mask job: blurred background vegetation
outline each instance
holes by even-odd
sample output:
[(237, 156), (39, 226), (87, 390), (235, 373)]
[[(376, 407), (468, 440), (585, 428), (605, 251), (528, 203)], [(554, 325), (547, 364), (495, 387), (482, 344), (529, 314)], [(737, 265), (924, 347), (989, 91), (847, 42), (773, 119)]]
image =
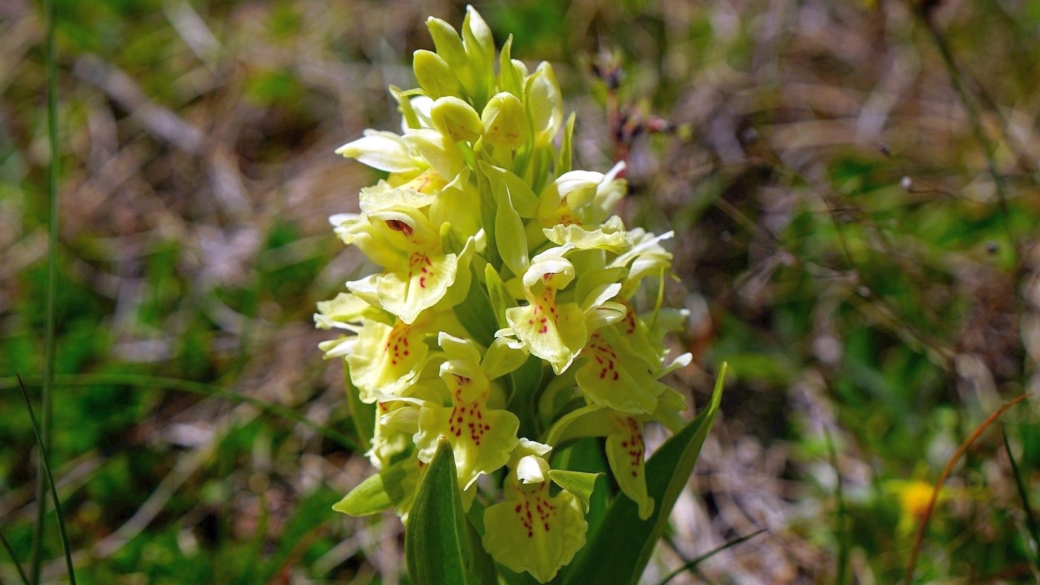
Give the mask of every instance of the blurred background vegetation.
[[(646, 577), (647, 584), (736, 537), (766, 531), (703, 562), (671, 582), (762, 583), (891, 583), (902, 577), (924, 500), (959, 443), (1004, 401), (1040, 385), (1040, 247), (1040, 2), (1033, 0), (870, 0), (600, 1), (477, 2), (500, 43), (512, 33), (514, 57), (551, 61), (578, 122), (575, 168), (604, 171), (627, 149), (632, 196), (622, 210), (628, 224), (673, 231), (676, 274), (668, 302), (691, 310), (690, 325), (674, 344), (695, 354), (695, 362), (671, 382), (702, 403), (722, 360), (735, 371), (717, 424)], [(353, 519), (332, 512), (329, 506), (370, 473), (366, 458), (353, 450), (340, 364), (321, 361), (313, 307), (371, 268), (334, 238), (326, 216), (357, 209), (356, 191), (376, 178), (369, 169), (331, 154), (366, 128), (395, 129), (400, 123), (386, 85), (411, 86), (411, 51), (433, 47), (423, 24), (429, 14), (459, 25), (465, 5), (447, 0), (58, 1), (61, 223), (53, 461), (80, 583), (405, 583), (400, 525), (395, 516)], [(23, 564), (29, 557), (35, 512), (32, 427), (13, 376), (20, 373), (36, 398), (43, 366), (48, 209), (43, 17), (28, 0), (2, 0), (0, 15), (0, 529)], [(1035, 506), (1040, 506), (1040, 412), (1033, 397), (984, 434), (955, 471), (928, 528), (917, 573), (918, 583), (1021, 582), (1038, 578)], [(674, 133), (621, 132), (609, 122), (607, 86), (590, 71), (609, 56), (620, 63), (619, 112), (633, 124), (654, 114), (676, 125)], [(66, 579), (54, 522), (47, 531), (45, 581)], [(11, 557), (0, 555), (0, 582), (19, 582)]]

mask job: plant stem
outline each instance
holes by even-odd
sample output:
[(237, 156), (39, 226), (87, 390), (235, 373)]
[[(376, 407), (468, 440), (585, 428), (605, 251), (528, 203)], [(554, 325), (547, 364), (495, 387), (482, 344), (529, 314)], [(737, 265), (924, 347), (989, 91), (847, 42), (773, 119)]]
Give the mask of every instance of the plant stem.
[[(29, 397), (23, 383), (19, 385), (31, 420), (34, 434), (38, 447), (46, 479), (55, 509), (68, 575), (71, 585), (76, 585), (74, 569), (59, 498), (55, 484), (47, 459), (47, 450), (44, 446), (39, 426), (34, 415)], [(37, 508), (43, 508), (43, 502), (39, 502)], [(35, 577), (39, 577), (38, 573)]]
[[(52, 403), (51, 396), (56, 350), (56, 306), (58, 238), (59, 214), (57, 188), (58, 179), (57, 110), (56, 55), (54, 8), (53, 0), (45, 0), (46, 36), (47, 102), (47, 115), (49, 146), (48, 181), (49, 214), (48, 233), (48, 266), (46, 312), (45, 355), (41, 401), (40, 451), (38, 455), (36, 492), (37, 510), (34, 530), (31, 563), (32, 584), (39, 583), (42, 565), (46, 507), (45, 502), (48, 484), (44, 476), (46, 469), (45, 453), (51, 442)], [(56, 511), (60, 520), (60, 509)]]

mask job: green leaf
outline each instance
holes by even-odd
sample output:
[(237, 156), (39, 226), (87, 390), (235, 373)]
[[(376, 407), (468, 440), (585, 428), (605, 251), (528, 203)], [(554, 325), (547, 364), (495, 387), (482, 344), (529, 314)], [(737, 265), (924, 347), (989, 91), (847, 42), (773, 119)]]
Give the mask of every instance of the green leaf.
[(466, 521), (467, 534), (471, 548), (474, 552), (472, 559), (475, 564), (475, 569), (476, 573), (479, 577), (479, 583), (486, 584), (497, 584), (498, 581), (495, 563), (491, 557), (485, 550), (481, 541), (481, 535), (470, 521)]
[(510, 171), (485, 163), (481, 163), (481, 169), (492, 182), (493, 189), (503, 185), (507, 188), (511, 205), (521, 217), (532, 218), (536, 215), (539, 201), (537, 196), (525, 181)]
[(341, 500), (332, 506), (333, 510), (357, 517), (379, 513), (392, 507), (393, 503), (385, 487), (382, 475), (377, 474), (369, 477), (353, 489)]
[(594, 535), (602, 524), (606, 516), (610, 501), (610, 469), (604, 453), (601, 440), (597, 437), (581, 439), (561, 449), (558, 447), (554, 448), (552, 464), (553, 469), (563, 469), (581, 471), (597, 475), (597, 487), (593, 490), (588, 511), (585, 516), (588, 524), (588, 534)]
[[(480, 163), (481, 170), (490, 182), (490, 187), (496, 206), (494, 221), (495, 242), (502, 261), (517, 276), (522, 275), (530, 263), (525, 228), (514, 202), (527, 199), (534, 201), (534, 196), (529, 187), (512, 174), (486, 163)], [(512, 175), (517, 181), (506, 181), (506, 174)], [(517, 188), (516, 195), (513, 194), (513, 187)]]
[(506, 289), (504, 283), (498, 273), (490, 263), (485, 266), (485, 281), (489, 295), (490, 303), (493, 308), (495, 318), (499, 328), (505, 328), (509, 326), (508, 322), (505, 316), (506, 309), (517, 306), (515, 301)]
[(544, 361), (531, 354), (522, 366), (510, 374), (511, 385), (513, 390), (509, 400), (508, 409), (518, 415), (520, 421), (519, 436), (529, 437), (538, 435), (534, 406), (537, 402), (537, 396), (541, 388)]
[(511, 34), (502, 47), (500, 53), (499, 80), (499, 85), (502, 90), (510, 93), (519, 98), (523, 96), (523, 80), (518, 73), (517, 69), (512, 64), (511, 49), (513, 38)]
[(601, 474), (576, 471), (551, 469), (548, 473), (550, 479), (559, 486), (565, 490), (572, 493), (580, 498), (586, 510), (588, 509), (590, 500), (593, 493), (597, 478)]
[(414, 487), (414, 479), (416, 472), (415, 462), (410, 459), (405, 459), (368, 478), (358, 485), (332, 508), (335, 511), (358, 517), (370, 515), (382, 512), (401, 502), (410, 490), (409, 482)]
[[(486, 347), (490, 346), (495, 340), (494, 335), (498, 327), (495, 310), (484, 288), (480, 286), (475, 272), (472, 277), (472, 283), (464, 301), (455, 306), (453, 310), (460, 322), (475, 340)], [(476, 267), (469, 268), (475, 271)]]
[(398, 103), (400, 112), (409, 129), (416, 129), (421, 127), (419, 120), (415, 111), (410, 102), (411, 98), (411, 92), (414, 92), (415, 90), (404, 91), (395, 86), (391, 85), (388, 89)]
[(487, 245), (485, 253), (488, 262), (496, 269), (501, 269), (501, 258), (498, 253), (497, 242), (497, 235), (495, 227), (495, 221), (497, 206), (490, 181), (483, 173), (476, 173), (480, 198), (480, 218), (487, 240)]
[(576, 115), (572, 112), (568, 118), (565, 125), (561, 146), (556, 164), (555, 174), (558, 176), (570, 171), (572, 169), (573, 147), (573, 135), (576, 119)]
[(367, 452), (371, 446), (371, 441), (374, 435), (376, 414), (376, 405), (361, 401), (359, 389), (352, 382), (348, 367), (344, 367), (345, 384), (348, 397), (348, 407), (360, 440), (360, 452)]
[(496, 213), (495, 224), (498, 250), (503, 262), (517, 276), (523, 275), (530, 264), (525, 228), (519, 215), (511, 204), (509, 190), (505, 188), (498, 205)]
[(488, 567), (494, 566), (484, 549), (473, 541), (476, 537), (466, 518), (461, 501), (454, 458), (450, 444), (442, 439), (420, 485), (411, 509), (405, 537), (407, 564), (412, 581), (417, 585), (433, 585), (438, 584), (459, 585), (492, 584), (496, 582), (493, 573), (489, 574)]
[(646, 522), (638, 518), (638, 505), (629, 498), (621, 497), (614, 501), (602, 525), (573, 563), (565, 569), (564, 582), (568, 584), (587, 583), (604, 583), (633, 584), (637, 583), (668, 520), (671, 509), (690, 476), (702, 445), (711, 427), (719, 407), (726, 369), (725, 362), (720, 370), (709, 406), (682, 430), (667, 441), (647, 462), (646, 471), (648, 493), (658, 504)]

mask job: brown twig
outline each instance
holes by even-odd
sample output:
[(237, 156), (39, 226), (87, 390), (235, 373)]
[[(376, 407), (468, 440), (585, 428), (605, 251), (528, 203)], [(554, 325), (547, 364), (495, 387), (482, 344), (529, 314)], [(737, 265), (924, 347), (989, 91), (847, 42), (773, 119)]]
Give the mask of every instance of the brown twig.
[(935, 507), (941, 487), (952, 472), (954, 467), (967, 450), (983, 432), (1005, 412), (1031, 395), (1031, 393), (1027, 392), (1007, 402), (985, 420), (965, 439), (951, 458), (936, 483), (927, 507), (920, 521), (906, 571), (904, 581), (905, 585), (911, 585), (914, 571), (921, 546), (923, 542), (925, 530)]

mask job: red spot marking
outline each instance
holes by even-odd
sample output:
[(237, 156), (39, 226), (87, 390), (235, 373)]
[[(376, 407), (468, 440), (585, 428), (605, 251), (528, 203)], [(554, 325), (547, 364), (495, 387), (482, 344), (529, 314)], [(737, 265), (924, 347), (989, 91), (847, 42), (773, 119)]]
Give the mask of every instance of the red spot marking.
[(399, 220), (395, 220), (391, 219), (386, 221), (387, 226), (392, 230), (402, 232), (406, 237), (410, 237), (413, 232), (413, 228), (408, 224), (404, 222)]

